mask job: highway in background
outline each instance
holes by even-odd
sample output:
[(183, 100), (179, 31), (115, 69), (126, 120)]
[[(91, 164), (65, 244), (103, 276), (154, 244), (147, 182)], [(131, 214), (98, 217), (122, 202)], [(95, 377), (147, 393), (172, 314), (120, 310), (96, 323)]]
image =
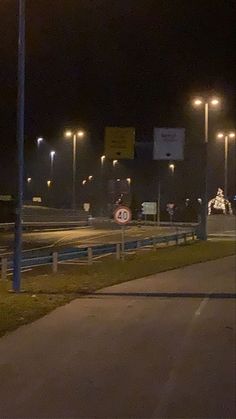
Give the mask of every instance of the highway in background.
[[(58, 248), (80, 246), (86, 246), (105, 243), (115, 243), (121, 241), (121, 229), (117, 227), (103, 228), (83, 227), (85, 228), (78, 228), (70, 230), (66, 229), (62, 229), (54, 231), (41, 231), (23, 232), (23, 250), (27, 251), (38, 248), (48, 250)], [(125, 235), (125, 239), (128, 240), (140, 238), (145, 238), (156, 235), (172, 234), (178, 230), (174, 227), (138, 226), (126, 227)], [(0, 233), (0, 255), (13, 251), (13, 243), (14, 238), (13, 233), (6, 233)]]

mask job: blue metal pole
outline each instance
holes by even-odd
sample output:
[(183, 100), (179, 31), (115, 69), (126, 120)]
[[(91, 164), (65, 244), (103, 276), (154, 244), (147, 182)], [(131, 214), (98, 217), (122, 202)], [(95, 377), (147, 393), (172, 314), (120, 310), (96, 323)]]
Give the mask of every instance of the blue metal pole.
[(24, 177), (24, 110), (25, 102), (24, 98), (25, 94), (25, 0), (19, 0), (19, 25), (18, 48), (18, 86), (17, 109), (17, 148), (18, 156), (17, 160), (18, 164), (17, 199), (16, 211), (15, 230), (14, 257), (13, 286), (13, 290), (20, 293), (21, 283), (21, 270), (22, 248), (22, 217), (23, 199)]

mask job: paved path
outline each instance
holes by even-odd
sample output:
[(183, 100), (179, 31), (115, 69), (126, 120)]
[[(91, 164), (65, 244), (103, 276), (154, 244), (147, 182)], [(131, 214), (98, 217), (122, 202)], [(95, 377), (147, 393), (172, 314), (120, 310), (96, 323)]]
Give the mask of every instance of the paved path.
[(30, 325), (21, 328), (0, 340), (0, 418), (196, 418), (235, 418), (235, 343), (235, 260), (233, 256), (223, 259), (155, 275), (104, 289), (95, 296), (78, 299), (46, 316)]

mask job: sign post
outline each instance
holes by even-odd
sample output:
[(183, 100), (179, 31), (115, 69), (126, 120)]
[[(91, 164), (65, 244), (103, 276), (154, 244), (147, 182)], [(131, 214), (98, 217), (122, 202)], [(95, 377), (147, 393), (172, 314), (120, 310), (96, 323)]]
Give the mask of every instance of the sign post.
[(131, 221), (132, 215), (131, 211), (128, 207), (124, 206), (120, 206), (116, 208), (114, 212), (114, 219), (117, 224), (121, 225), (121, 252), (122, 260), (124, 260), (125, 252), (125, 225)]

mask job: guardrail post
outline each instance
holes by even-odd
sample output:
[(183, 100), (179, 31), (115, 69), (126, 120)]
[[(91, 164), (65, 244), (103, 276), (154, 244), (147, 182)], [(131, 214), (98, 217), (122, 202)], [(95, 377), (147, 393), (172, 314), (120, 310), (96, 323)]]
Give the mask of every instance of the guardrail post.
[(138, 250), (141, 246), (141, 241), (137, 241), (137, 245), (136, 247)]
[(7, 258), (3, 257), (2, 259), (1, 257), (1, 278), (3, 281), (7, 279)]
[(58, 252), (53, 252), (52, 257), (52, 265), (53, 273), (57, 273), (58, 269)]
[(119, 260), (120, 260), (121, 253), (120, 244), (121, 243), (116, 243), (116, 259)]
[(90, 246), (87, 251), (88, 253), (88, 265), (92, 265), (92, 260), (93, 254), (92, 253), (92, 249)]
[(157, 246), (156, 241), (156, 237), (153, 237), (153, 249), (156, 250)]

